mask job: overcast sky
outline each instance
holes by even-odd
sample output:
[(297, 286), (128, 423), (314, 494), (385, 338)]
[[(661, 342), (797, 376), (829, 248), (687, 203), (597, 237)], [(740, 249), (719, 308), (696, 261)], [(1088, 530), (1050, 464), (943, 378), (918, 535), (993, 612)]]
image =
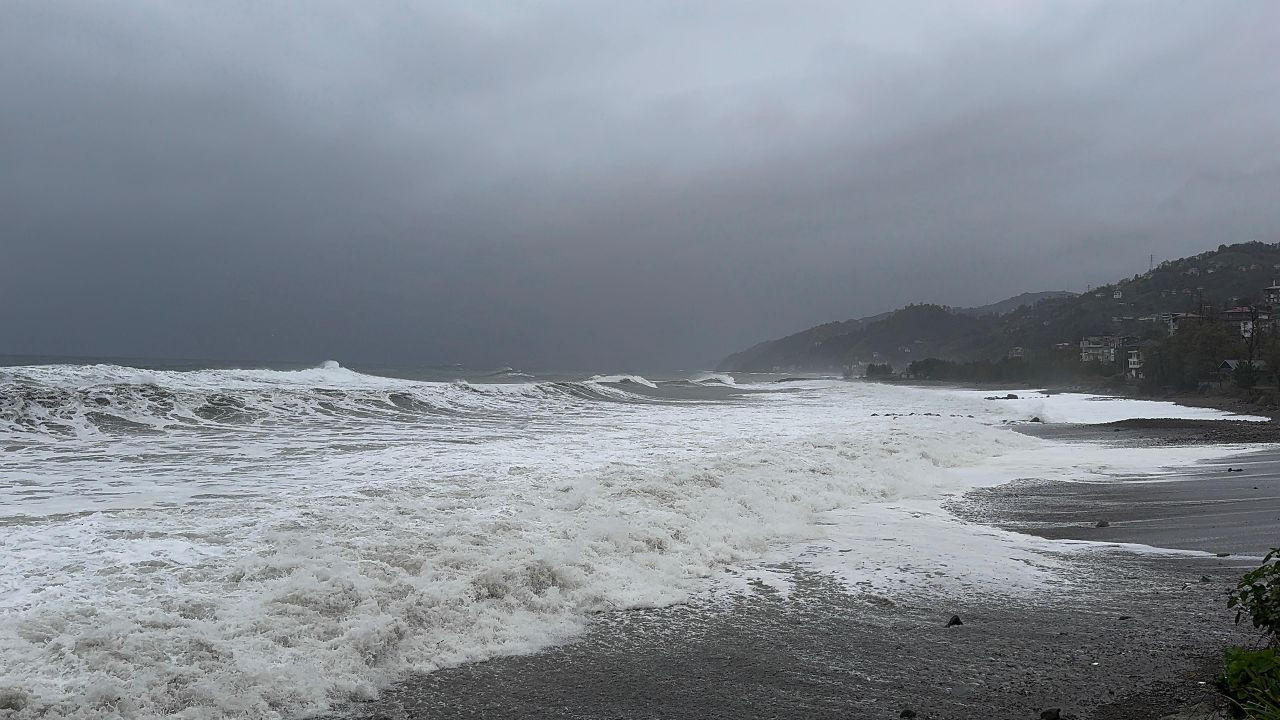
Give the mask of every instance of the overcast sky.
[(1083, 288), (1146, 270), (1150, 253), (1159, 261), (1238, 241), (1280, 239), (1280, 2), (1236, 0), (695, 1), (307, 2), (9, 0), (0, 11), (0, 352), (571, 368), (697, 368), (765, 338), (919, 301), (971, 306), (1034, 290)]

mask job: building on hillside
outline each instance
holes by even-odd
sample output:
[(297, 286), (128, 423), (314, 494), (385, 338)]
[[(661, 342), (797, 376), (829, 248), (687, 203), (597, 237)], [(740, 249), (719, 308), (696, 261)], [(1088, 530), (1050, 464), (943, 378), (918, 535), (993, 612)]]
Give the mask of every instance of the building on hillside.
[(1025, 356), (1024, 348), (1020, 346), (1014, 346), (1006, 353), (1006, 358), (1011, 359), (1023, 359)]
[[(1239, 366), (1248, 361), (1239, 359), (1223, 360), (1218, 367), (1218, 370), (1223, 373), (1233, 373)], [(1267, 371), (1267, 365), (1265, 361), (1261, 360), (1254, 360), (1252, 364), (1256, 371), (1263, 372)]]
[(1161, 313), (1159, 317), (1160, 322), (1166, 325), (1169, 333), (1177, 333), (1180, 327), (1184, 327), (1188, 323), (1200, 322), (1205, 317), (1196, 313)]
[(1114, 364), (1117, 359), (1117, 350), (1122, 345), (1120, 337), (1112, 335), (1103, 335), (1099, 336), (1086, 336), (1079, 341), (1081, 362), (1098, 362), (1106, 364)]
[(1251, 338), (1257, 332), (1265, 332), (1270, 323), (1270, 314), (1250, 306), (1240, 306), (1223, 311), (1219, 316), (1220, 321), (1229, 327), (1232, 333), (1244, 338)]
[(1127, 351), (1127, 374), (1132, 379), (1141, 379), (1144, 377), (1143, 370), (1145, 358), (1141, 349), (1131, 349)]
[(1121, 300), (1123, 297), (1123, 292), (1118, 289), (1112, 292), (1112, 298), (1116, 300)]
[(1271, 286), (1264, 288), (1264, 301), (1266, 305), (1271, 306), (1280, 305), (1280, 284), (1274, 282)]

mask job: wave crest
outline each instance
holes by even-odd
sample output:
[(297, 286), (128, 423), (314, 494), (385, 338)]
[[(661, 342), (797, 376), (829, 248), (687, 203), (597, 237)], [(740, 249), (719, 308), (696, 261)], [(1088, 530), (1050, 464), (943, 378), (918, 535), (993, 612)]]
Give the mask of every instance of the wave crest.
[(390, 423), (428, 422), (437, 417), (517, 415), (540, 406), (566, 406), (589, 402), (655, 402), (628, 391), (626, 386), (656, 388), (654, 384), (637, 376), (602, 376), (586, 381), (490, 383), (474, 384), (461, 380), (450, 383), (401, 380), (357, 373), (328, 360), (319, 367), (294, 371), (256, 370), (153, 371), (107, 365), (0, 368), (0, 431), (28, 435), (82, 436), (96, 434), (120, 435), (162, 432), (189, 432), (233, 426), (284, 426), (343, 417), (357, 426)]

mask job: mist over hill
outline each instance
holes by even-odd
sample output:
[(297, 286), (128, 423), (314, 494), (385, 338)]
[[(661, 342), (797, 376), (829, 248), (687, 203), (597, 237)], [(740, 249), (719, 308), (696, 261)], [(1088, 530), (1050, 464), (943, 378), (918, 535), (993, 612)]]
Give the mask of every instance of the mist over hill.
[(1228, 307), (1260, 297), (1263, 288), (1280, 278), (1280, 243), (1250, 242), (1225, 246), (1190, 257), (1162, 262), (1150, 271), (1078, 294), (1064, 291), (1028, 293), (973, 309), (928, 304), (910, 305), (894, 311), (860, 319), (826, 323), (778, 339), (766, 341), (726, 357), (717, 368), (724, 371), (838, 371), (848, 365), (887, 362), (902, 365), (928, 357), (962, 361), (1001, 358), (1017, 348), (1045, 348), (1060, 343), (1075, 343), (1085, 334), (1119, 333), (1140, 335), (1153, 329), (1152, 315)]
[(1003, 315), (1014, 311), (1024, 306), (1034, 305), (1042, 300), (1075, 297), (1077, 293), (1066, 291), (1045, 291), (1041, 292), (1026, 292), (1001, 301), (977, 307), (963, 308), (953, 308), (952, 312), (959, 314), (978, 317), (996, 315)]

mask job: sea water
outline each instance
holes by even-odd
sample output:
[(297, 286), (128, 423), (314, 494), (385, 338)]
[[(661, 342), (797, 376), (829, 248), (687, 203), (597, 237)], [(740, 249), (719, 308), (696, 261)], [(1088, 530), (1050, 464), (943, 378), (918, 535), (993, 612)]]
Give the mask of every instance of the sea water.
[(599, 611), (663, 606), (733, 586), (731, 579), (786, 556), (848, 579), (851, 590), (915, 571), (935, 582), (940, 557), (964, 591), (1032, 586), (1054, 571), (1038, 540), (960, 523), (940, 509), (946, 495), (1032, 473), (1068, 477), (1149, 470), (1207, 452), (1066, 447), (1009, 431), (1017, 423), (1106, 421), (1130, 417), (1220, 417), (1220, 412), (1153, 403), (1034, 393), (999, 402), (974, 391), (923, 389), (825, 379), (695, 373), (662, 378), (619, 375), (536, 377), (510, 369), (487, 373), (444, 370), (398, 377), (356, 372), (331, 363), (299, 370), (152, 370), (114, 365), (31, 365), (0, 368), (0, 713), (15, 717), (296, 717), (371, 696), (401, 676), (569, 641)]

